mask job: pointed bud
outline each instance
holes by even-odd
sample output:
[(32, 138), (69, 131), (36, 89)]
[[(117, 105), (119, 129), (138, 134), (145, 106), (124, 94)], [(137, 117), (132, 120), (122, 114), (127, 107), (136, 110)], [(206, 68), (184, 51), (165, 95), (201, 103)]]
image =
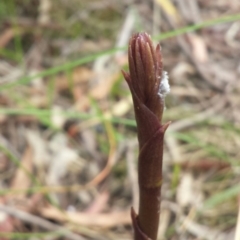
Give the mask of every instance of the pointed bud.
[(158, 229), (160, 209), (160, 193), (162, 182), (162, 168), (163, 146), (163, 137), (169, 123), (163, 125), (161, 124), (164, 107), (164, 99), (166, 95), (170, 90), (167, 73), (163, 71), (162, 57), (159, 43), (155, 50), (148, 34), (144, 33), (137, 33), (130, 39), (128, 51), (129, 65), (130, 73), (122, 72), (125, 78), (132, 94), (137, 125), (139, 145), (139, 159), (138, 163), (139, 183), (140, 194), (139, 215), (136, 215), (132, 210), (132, 217), (135, 234), (135, 240), (146, 239), (156, 240)]

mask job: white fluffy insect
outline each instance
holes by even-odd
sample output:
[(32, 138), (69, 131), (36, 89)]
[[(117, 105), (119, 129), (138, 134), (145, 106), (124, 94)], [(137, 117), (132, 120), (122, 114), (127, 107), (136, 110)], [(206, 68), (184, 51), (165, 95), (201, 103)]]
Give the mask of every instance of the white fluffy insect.
[(170, 87), (168, 79), (168, 73), (165, 71), (162, 72), (160, 87), (159, 85), (159, 88), (158, 95), (162, 98), (164, 99), (166, 95), (170, 92)]

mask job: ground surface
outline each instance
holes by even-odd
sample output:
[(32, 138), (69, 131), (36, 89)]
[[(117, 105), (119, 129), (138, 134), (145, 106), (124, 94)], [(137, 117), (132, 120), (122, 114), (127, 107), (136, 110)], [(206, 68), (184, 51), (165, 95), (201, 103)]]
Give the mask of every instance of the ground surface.
[(234, 235), (237, 224), (240, 174), (239, 162), (240, 156), (240, 83), (240, 21), (240, 1), (222, 1), (193, 0), (171, 1), (138, 1), (34, 0), (0, 1), (0, 229), (1, 239), (99, 239), (132, 240), (129, 212), (131, 205), (137, 209), (138, 197), (136, 162), (138, 150), (136, 130), (130, 93), (120, 71), (127, 68), (126, 46), (132, 33), (138, 31), (146, 31), (154, 37), (156, 43), (161, 41), (165, 69), (170, 75), (171, 93), (167, 96), (164, 121), (172, 121), (165, 138), (161, 216), (159, 239), (174, 240), (191, 240), (240, 239), (240, 235)]

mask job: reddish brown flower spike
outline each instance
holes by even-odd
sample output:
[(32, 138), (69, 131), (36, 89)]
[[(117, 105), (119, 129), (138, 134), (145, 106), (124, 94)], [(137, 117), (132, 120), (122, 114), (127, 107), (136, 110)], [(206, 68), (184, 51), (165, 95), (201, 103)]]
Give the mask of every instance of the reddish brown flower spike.
[(163, 139), (164, 133), (170, 123), (163, 125), (161, 124), (164, 107), (164, 100), (165, 96), (170, 90), (167, 75), (163, 70), (162, 60), (159, 43), (155, 50), (148, 34), (144, 33), (137, 33), (130, 39), (128, 51), (129, 65), (130, 73), (122, 72), (125, 78), (132, 94), (137, 125), (139, 145), (139, 157), (138, 164), (139, 182), (140, 196), (139, 213), (137, 216), (132, 210), (132, 215), (135, 240), (144, 240), (149, 239), (156, 240), (159, 222), (160, 204), (160, 193), (162, 181), (162, 166), (163, 144)]

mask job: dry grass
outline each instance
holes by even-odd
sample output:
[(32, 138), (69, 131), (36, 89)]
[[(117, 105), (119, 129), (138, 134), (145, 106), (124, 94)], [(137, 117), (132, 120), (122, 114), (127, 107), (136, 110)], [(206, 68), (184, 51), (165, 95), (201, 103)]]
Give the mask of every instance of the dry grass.
[(0, 199), (0, 239), (132, 239), (129, 208), (138, 204), (136, 170), (137, 145), (135, 124), (130, 94), (120, 70), (127, 67), (126, 47), (130, 35), (137, 31), (146, 31), (154, 36), (157, 41), (161, 40), (165, 68), (170, 76), (171, 92), (167, 97), (164, 121), (173, 121), (166, 135), (166, 149), (164, 157), (164, 180), (162, 192), (162, 209), (159, 239), (175, 240), (192, 240), (239, 239), (235, 232), (238, 213), (240, 141), (240, 93), (239, 76), (240, 28), (239, 17), (240, 3), (236, 1), (196, 1), (157, 1), (153, 4), (142, 1), (103, 1), (56, 0), (16, 1), (0, 1)]

